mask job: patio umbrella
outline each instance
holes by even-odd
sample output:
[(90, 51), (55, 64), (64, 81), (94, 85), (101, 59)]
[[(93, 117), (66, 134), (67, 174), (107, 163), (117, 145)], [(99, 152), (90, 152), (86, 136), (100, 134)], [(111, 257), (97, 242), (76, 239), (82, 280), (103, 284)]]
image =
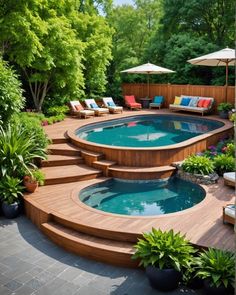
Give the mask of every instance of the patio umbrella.
[(121, 71), (122, 73), (126, 73), (143, 74), (147, 74), (148, 93), (148, 98), (149, 96), (150, 88), (149, 81), (149, 75), (152, 74), (162, 74), (169, 73), (173, 73), (175, 72), (166, 68), (161, 67), (150, 63), (148, 63), (135, 67), (125, 70)]
[(234, 49), (226, 48), (219, 51), (214, 52), (203, 56), (188, 60), (188, 62), (195, 65), (212, 66), (225, 66), (226, 68), (226, 80), (225, 84), (226, 88), (226, 100), (227, 102), (227, 97), (228, 77), (228, 67), (230, 66), (234, 66), (235, 64), (235, 51)]

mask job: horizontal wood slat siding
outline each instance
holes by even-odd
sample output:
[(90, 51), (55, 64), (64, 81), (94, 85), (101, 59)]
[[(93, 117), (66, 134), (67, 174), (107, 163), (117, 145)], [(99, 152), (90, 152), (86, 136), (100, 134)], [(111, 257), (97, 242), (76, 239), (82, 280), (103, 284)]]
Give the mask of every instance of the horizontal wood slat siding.
[[(157, 95), (163, 95), (165, 98), (164, 107), (168, 107), (173, 101), (175, 96), (184, 95), (188, 95), (208, 97), (213, 97), (215, 100), (214, 109), (213, 107), (215, 113), (217, 109), (217, 105), (225, 101), (226, 87), (224, 86), (217, 86), (195, 85), (189, 85), (155, 84), (150, 84), (150, 96), (151, 98)], [(123, 95), (135, 95), (136, 99), (142, 98), (147, 96), (147, 84), (143, 83), (137, 84), (123, 84), (122, 89)], [(228, 86), (228, 97), (227, 101), (235, 105), (235, 86)]]

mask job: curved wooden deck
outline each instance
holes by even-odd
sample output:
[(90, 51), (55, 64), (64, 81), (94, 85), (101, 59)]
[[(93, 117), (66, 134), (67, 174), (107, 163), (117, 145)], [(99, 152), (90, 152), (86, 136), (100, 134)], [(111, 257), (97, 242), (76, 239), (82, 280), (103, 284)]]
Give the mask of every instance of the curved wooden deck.
[[(138, 262), (131, 260), (131, 256), (134, 252), (133, 245), (143, 232), (150, 231), (152, 227), (160, 228), (164, 230), (173, 229), (182, 233), (195, 245), (201, 247), (212, 247), (230, 250), (234, 250), (234, 232), (232, 226), (222, 224), (222, 206), (234, 202), (234, 189), (224, 186), (222, 180), (217, 184), (206, 187), (207, 197), (200, 203), (192, 208), (180, 212), (160, 216), (140, 217), (134, 217), (111, 214), (95, 210), (81, 203), (78, 198), (79, 191), (89, 185), (103, 181), (108, 178), (102, 177), (98, 178), (101, 174), (106, 175), (109, 168), (116, 167), (114, 162), (102, 159), (102, 154), (90, 152), (66, 144), (66, 130), (78, 127), (78, 125), (88, 123), (95, 120), (100, 121), (107, 118), (99, 118), (85, 120), (81, 120), (69, 118), (62, 122), (55, 125), (46, 127), (46, 131), (56, 144), (49, 147), (53, 156), (49, 158), (49, 163), (43, 164), (49, 176), (52, 171), (57, 171), (55, 176), (62, 177), (61, 170), (65, 171), (65, 162), (68, 170), (72, 169), (75, 174), (71, 175), (72, 179), (66, 180), (74, 182), (53, 184), (41, 187), (33, 194), (25, 195), (25, 206), (27, 216), (54, 242), (68, 250), (93, 259), (124, 266), (136, 267)], [(95, 175), (87, 177), (86, 164), (97, 169)], [(113, 118), (122, 116), (117, 114), (109, 116)], [(127, 168), (132, 172), (135, 167)], [(90, 166), (87, 171), (92, 171)]]

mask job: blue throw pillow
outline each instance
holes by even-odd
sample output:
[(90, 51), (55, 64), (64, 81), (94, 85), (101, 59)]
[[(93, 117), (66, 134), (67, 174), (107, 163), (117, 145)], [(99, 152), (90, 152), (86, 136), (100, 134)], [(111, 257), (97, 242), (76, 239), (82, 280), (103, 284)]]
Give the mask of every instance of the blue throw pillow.
[(189, 104), (189, 106), (194, 107), (196, 107), (198, 102), (199, 97), (198, 99), (198, 97), (194, 97), (192, 98), (191, 99), (191, 100)]
[(90, 106), (92, 108), (98, 108), (98, 107), (96, 103), (91, 103)]
[(115, 107), (116, 106), (114, 102), (112, 101), (108, 102), (107, 101), (107, 105), (111, 107)]
[(159, 104), (163, 102), (164, 98), (163, 96), (155, 96), (153, 102), (154, 103), (159, 103)]
[(188, 106), (191, 99), (187, 97), (183, 97), (181, 103), (182, 106)]

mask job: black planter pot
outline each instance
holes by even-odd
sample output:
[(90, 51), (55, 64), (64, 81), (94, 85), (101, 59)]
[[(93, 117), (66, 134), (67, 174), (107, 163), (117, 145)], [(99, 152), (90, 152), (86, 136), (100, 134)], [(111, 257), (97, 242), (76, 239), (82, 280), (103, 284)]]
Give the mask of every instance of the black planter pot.
[(188, 281), (187, 287), (189, 287), (191, 289), (199, 289), (203, 288), (203, 280), (197, 277), (195, 278), (193, 278), (189, 283)]
[(211, 285), (209, 280), (204, 280), (204, 288), (205, 294), (210, 295), (226, 295), (233, 294), (233, 290), (229, 288), (226, 288), (222, 285), (218, 287), (212, 286)]
[(220, 111), (219, 114), (220, 118), (224, 119), (228, 119), (229, 118), (229, 114), (228, 111)]
[(16, 202), (12, 204), (8, 205), (7, 203), (3, 202), (2, 205), (2, 210), (5, 217), (11, 219), (17, 217), (20, 213), (20, 204)]
[(156, 268), (152, 266), (148, 266), (146, 269), (146, 273), (150, 283), (153, 288), (163, 291), (169, 291), (173, 290), (177, 288), (181, 279), (181, 273), (177, 271), (174, 269), (162, 269)]

